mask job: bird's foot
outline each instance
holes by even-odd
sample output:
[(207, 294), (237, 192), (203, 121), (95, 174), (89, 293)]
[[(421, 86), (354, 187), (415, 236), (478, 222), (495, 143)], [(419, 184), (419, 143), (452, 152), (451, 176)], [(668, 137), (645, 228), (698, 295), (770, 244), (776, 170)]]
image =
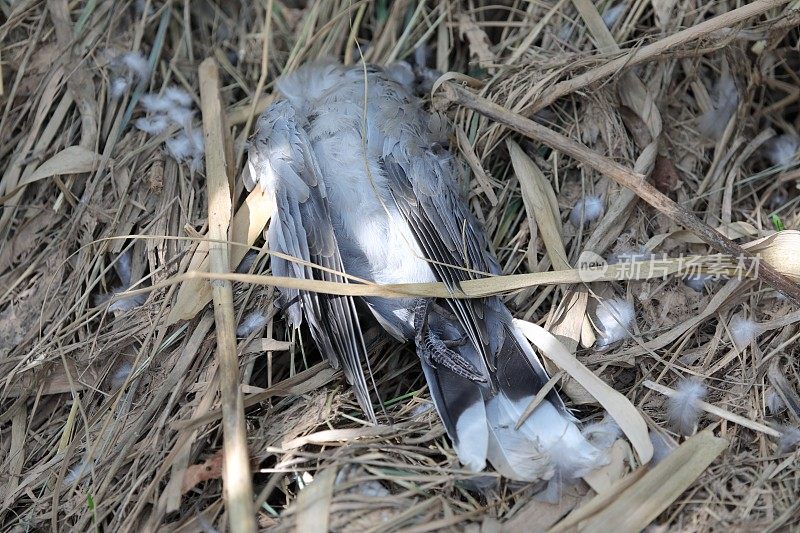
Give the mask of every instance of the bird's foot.
[(430, 304), (430, 300), (421, 299), (415, 306), (415, 314), (414, 321), (416, 332), (416, 343), (419, 357), (431, 366), (446, 368), (457, 375), (477, 383), (486, 383), (486, 378), (473, 364), (458, 353), (451, 349), (451, 346), (462, 346), (467, 342), (464, 338), (452, 340), (443, 340), (427, 326), (427, 315)]

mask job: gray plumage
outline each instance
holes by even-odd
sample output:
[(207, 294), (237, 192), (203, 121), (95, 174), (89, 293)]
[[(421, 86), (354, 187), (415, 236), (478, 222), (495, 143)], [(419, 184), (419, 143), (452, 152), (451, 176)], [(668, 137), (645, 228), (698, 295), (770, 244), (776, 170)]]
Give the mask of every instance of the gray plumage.
[[(444, 117), (427, 113), (409, 88), (414, 80), (402, 63), (384, 69), (373, 66), (344, 67), (332, 62), (310, 64), (278, 81), (277, 88), (284, 97), (260, 116), (243, 178), (249, 190), (259, 183), (267, 193), (275, 195), (277, 209), (267, 233), (270, 250), (298, 259), (294, 262), (273, 254), (271, 261), (274, 275), (348, 283), (338, 272), (379, 283), (411, 283), (440, 281), (456, 293), (462, 281), (501, 273), (483, 232), (458, 191), (456, 161), (447, 149), (449, 133)], [(518, 431), (513, 428), (534, 396), (549, 378), (526, 339), (513, 327), (510, 313), (498, 298), (432, 300), (340, 297), (293, 290), (281, 290), (290, 323), (297, 327), (305, 319), (319, 348), (335, 368), (341, 367), (367, 417), (375, 420), (366, 351), (356, 308), (363, 304), (386, 330), (401, 341), (414, 341), (434, 402), (462, 463), (474, 472), (482, 469), (488, 460), (505, 477), (528, 481), (546, 479), (555, 473), (572, 478), (601, 463), (603, 455), (580, 434), (555, 391), (537, 408)]]

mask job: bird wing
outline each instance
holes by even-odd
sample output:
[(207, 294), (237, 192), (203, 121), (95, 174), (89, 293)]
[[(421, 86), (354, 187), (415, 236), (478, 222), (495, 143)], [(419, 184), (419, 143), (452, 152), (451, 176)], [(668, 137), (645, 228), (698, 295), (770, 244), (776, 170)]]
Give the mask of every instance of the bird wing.
[[(348, 279), (336, 272), (344, 272), (341, 255), (331, 221), (325, 182), (308, 136), (299, 121), (294, 108), (289, 101), (284, 100), (274, 104), (261, 116), (249, 150), (248, 161), (243, 178), (249, 190), (257, 183), (276, 197), (276, 211), (269, 226), (268, 239), (270, 250), (300, 260), (294, 261), (273, 255), (271, 259), (273, 275), (303, 279), (347, 283)], [(289, 321), (297, 328), (305, 317), (315, 342), (334, 368), (343, 367), (344, 374), (354, 388), (357, 400), (369, 418), (376, 421), (363, 366), (368, 364), (366, 350), (353, 298), (285, 288), (281, 295), (288, 305)]]
[[(408, 89), (380, 73), (372, 75), (370, 90), (370, 111), (379, 132), (378, 137), (383, 137), (381, 161), (388, 186), (399, 212), (403, 215), (436, 277), (453, 291), (459, 291), (459, 282), (500, 273), (500, 269), (491, 251), (482, 229), (457, 190), (456, 169), (452, 155), (443, 146), (447, 128), (445, 119), (437, 114), (430, 114), (422, 108), (421, 101), (411, 94)], [(448, 299), (448, 303), (484, 363), (484, 377), (490, 381), (496, 366), (496, 354), (503, 341), (495, 335), (487, 335), (487, 325), (495, 332), (503, 330), (485, 321), (485, 306), (495, 303), (485, 299)]]
[[(400, 213), (402, 213), (436, 277), (454, 291), (458, 291), (460, 282), (485, 276), (499, 270), (477, 221), (452, 187), (453, 178), (435, 155), (421, 152), (412, 159), (403, 160), (404, 154), (399, 156), (395, 153), (386, 154), (382, 160), (392, 195)], [(484, 307), (488, 301), (482, 299), (448, 299), (448, 303), (484, 362), (487, 381), (496, 367), (495, 357), (498, 346), (502, 343), (488, 335)]]

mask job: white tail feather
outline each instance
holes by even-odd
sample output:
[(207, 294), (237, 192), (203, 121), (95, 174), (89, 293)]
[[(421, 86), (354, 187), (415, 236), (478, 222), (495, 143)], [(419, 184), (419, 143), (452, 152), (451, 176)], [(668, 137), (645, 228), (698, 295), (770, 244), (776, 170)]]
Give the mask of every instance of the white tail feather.
[(553, 466), (548, 455), (542, 452), (536, 435), (531, 433), (527, 423), (519, 430), (515, 430), (516, 421), (513, 416), (509, 405), (510, 401), (500, 393), (486, 403), (486, 409), (489, 425), (488, 459), (495, 469), (502, 475), (507, 478), (520, 481), (533, 481), (549, 479), (553, 476), (554, 472)]
[(466, 468), (474, 472), (482, 471), (486, 467), (487, 452), (489, 437), (489, 425), (483, 403), (477, 402), (466, 409), (456, 422), (456, 432), (458, 436), (458, 443), (455, 447), (460, 461)]

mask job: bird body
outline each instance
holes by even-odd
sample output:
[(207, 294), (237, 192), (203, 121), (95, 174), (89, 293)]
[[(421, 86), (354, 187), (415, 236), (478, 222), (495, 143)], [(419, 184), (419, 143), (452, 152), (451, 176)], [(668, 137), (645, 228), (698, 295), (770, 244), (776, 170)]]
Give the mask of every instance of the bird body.
[[(276, 209), (268, 231), (274, 275), (351, 283), (347, 275), (382, 284), (442, 281), (454, 294), (462, 281), (501, 273), (483, 232), (458, 190), (458, 164), (446, 147), (449, 135), (446, 121), (439, 115), (427, 113), (410, 88), (413, 78), (403, 63), (385, 68), (366, 65), (345, 67), (331, 61), (307, 65), (279, 80), (277, 86), (284, 99), (273, 104), (259, 119), (243, 177), (249, 190), (259, 183), (267, 193), (275, 195)], [(333, 296), (289, 289), (281, 291), (290, 322), (297, 327), (305, 319), (318, 346), (334, 367), (341, 366), (363, 410), (374, 420), (374, 409), (364, 367), (368, 364), (356, 306), (364, 304), (383, 327), (398, 340), (415, 342), (434, 403), (463, 465), (474, 471), (482, 470), (488, 460), (503, 476), (524, 481), (579, 475), (602, 463), (602, 454), (583, 437), (556, 393), (552, 391), (523, 423), (520, 418), (548, 378), (530, 344), (513, 326), (511, 315), (499, 298), (465, 299), (431, 299)]]

